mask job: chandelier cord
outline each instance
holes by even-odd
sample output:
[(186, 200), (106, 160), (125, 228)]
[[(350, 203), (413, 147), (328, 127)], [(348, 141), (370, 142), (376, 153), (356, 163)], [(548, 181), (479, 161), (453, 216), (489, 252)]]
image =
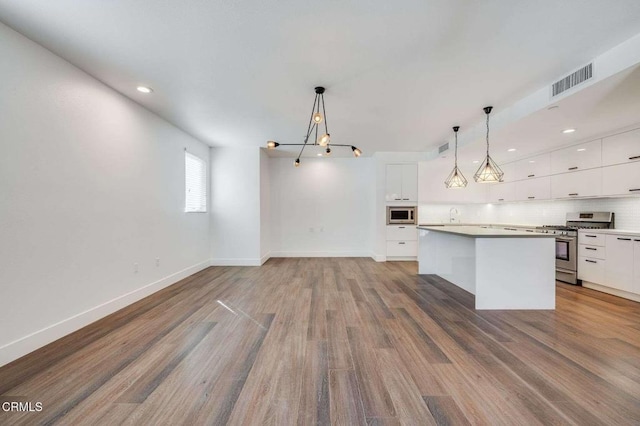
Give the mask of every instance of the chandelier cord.
[(486, 116), (486, 126), (487, 130), (486, 135), (487, 155), (487, 158), (489, 158), (489, 113), (487, 113)]
[(455, 157), (454, 155), (455, 161), (455, 167), (457, 170), (457, 152), (458, 138), (458, 134), (456, 130), (455, 135)]
[[(322, 93), (321, 96), (322, 105), (324, 120), (325, 130), (325, 134), (329, 134), (328, 130), (327, 117), (325, 109), (324, 95)], [(329, 145), (328, 143), (327, 145)]]

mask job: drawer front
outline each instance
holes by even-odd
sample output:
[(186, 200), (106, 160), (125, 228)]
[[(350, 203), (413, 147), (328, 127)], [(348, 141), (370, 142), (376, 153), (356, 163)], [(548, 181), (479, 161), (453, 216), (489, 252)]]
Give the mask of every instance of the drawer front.
[(598, 284), (605, 285), (605, 261), (600, 259), (589, 258), (587, 257), (579, 256), (578, 261), (578, 278), (582, 280), (592, 282)]
[(417, 241), (387, 241), (387, 257), (417, 257)]
[(589, 233), (589, 231), (579, 232), (579, 236), (578, 240), (581, 245), (596, 246), (600, 246), (604, 248), (606, 240), (606, 234)]
[(390, 241), (395, 240), (412, 241), (417, 240), (418, 233), (415, 225), (388, 225), (386, 232), (386, 240)]
[(605, 260), (605, 247), (601, 246), (589, 245), (583, 244), (579, 244), (578, 251), (579, 256), (598, 259)]

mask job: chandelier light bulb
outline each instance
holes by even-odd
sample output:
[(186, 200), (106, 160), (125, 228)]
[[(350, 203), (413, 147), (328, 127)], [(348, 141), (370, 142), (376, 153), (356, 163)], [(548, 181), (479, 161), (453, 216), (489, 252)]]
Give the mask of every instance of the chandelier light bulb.
[(328, 147), (327, 146), (325, 153), (326, 151), (326, 155), (329, 156), (331, 153), (331, 149)]
[(299, 167), (300, 165), (300, 160), (301, 159), (297, 158), (294, 163), (295, 168), (296, 167)]
[(270, 149), (274, 149), (280, 145), (278, 142), (272, 141), (268, 141), (267, 144), (267, 148)]
[(323, 134), (318, 140), (318, 144), (321, 146), (327, 146), (327, 145), (330, 141), (330, 135), (328, 134)]
[(323, 117), (321, 113), (317, 112), (313, 114), (312, 118), (314, 123), (318, 124), (322, 122), (323, 121)]
[(351, 146), (353, 153), (355, 157), (360, 157), (362, 153), (362, 151), (354, 146)]

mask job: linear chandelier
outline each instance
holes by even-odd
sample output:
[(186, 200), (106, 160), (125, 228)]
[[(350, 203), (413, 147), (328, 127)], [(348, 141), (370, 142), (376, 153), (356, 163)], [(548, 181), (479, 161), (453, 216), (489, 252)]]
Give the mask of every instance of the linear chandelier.
[(463, 188), (467, 186), (467, 180), (462, 173), (458, 167), (457, 160), (458, 132), (461, 126), (454, 126), (453, 130), (455, 134), (455, 155), (454, 168), (445, 181), (446, 188)]
[(497, 164), (490, 156), (489, 151), (489, 115), (494, 107), (488, 106), (483, 108), (483, 109), (486, 114), (486, 157), (474, 176), (474, 180), (479, 183), (497, 183), (502, 181), (504, 173)]
[[(309, 145), (326, 147), (325, 152), (327, 156), (331, 154), (331, 147), (350, 147), (355, 157), (361, 156), (362, 151), (353, 145), (339, 144), (335, 144), (331, 143), (331, 137), (328, 131), (324, 99), (325, 88), (318, 85), (315, 89), (315, 97), (308, 126), (307, 132), (303, 143), (280, 143), (273, 141), (267, 141), (267, 149), (274, 149), (280, 146), (302, 146), (302, 147), (294, 163), (295, 168), (300, 166), (300, 158), (305, 148)], [(321, 123), (324, 123), (324, 133), (318, 136), (319, 128)], [(312, 144), (308, 142), (310, 137), (315, 132), (315, 140)], [(322, 105), (322, 112), (319, 111)]]

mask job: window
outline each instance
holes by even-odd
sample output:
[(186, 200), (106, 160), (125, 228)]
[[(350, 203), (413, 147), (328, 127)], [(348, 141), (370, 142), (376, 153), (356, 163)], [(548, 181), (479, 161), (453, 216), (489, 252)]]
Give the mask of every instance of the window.
[(207, 204), (206, 163), (200, 158), (185, 151), (185, 212), (207, 212)]

